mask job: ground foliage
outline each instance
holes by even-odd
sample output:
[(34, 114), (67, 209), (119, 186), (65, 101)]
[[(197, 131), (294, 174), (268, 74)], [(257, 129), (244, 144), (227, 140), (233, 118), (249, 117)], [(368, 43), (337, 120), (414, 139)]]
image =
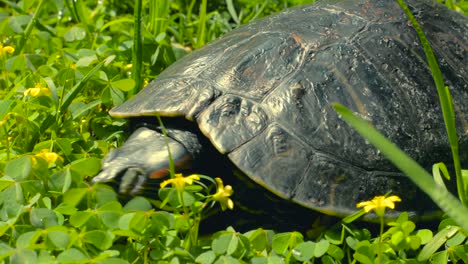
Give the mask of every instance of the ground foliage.
[[(312, 263), (319, 258), (322, 263), (374, 263), (378, 260), (384, 263), (445, 263), (449, 260), (468, 262), (467, 234), (451, 219), (442, 220), (437, 230), (419, 229), (404, 213), (395, 221), (388, 224), (380, 235), (344, 222), (334, 226), (310, 239), (298, 232), (277, 233), (259, 228), (242, 234), (229, 227), (203, 239), (198, 238), (198, 226), (205, 207), (229, 207), (228, 198), (218, 199), (220, 192), (228, 190), (221, 182), (213, 180), (210, 186), (196, 183), (182, 188), (164, 188), (159, 192), (160, 202), (137, 197), (125, 203), (121, 202), (113, 189), (105, 185), (89, 185), (90, 179), (99, 172), (101, 159), (109, 150), (118, 146), (125, 140), (125, 122), (108, 117), (107, 111), (137, 92), (140, 86), (133, 78), (134, 14), (138, 1), (29, 0), (27, 1), (0, 1), (0, 262), (5, 263), (295, 263)], [(142, 0), (141, 74), (143, 83), (150, 81), (175, 60), (240, 25), (290, 6), (310, 2), (298, 0), (243, 1)], [(453, 7), (467, 10), (462, 1)]]

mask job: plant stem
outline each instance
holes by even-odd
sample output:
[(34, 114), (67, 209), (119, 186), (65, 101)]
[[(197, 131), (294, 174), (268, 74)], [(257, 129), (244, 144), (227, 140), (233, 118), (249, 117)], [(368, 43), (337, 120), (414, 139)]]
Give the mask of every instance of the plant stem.
[(382, 216), (378, 218), (380, 218), (380, 232), (378, 244), (378, 263), (381, 264), (382, 262), (382, 257), (381, 259), (382, 253), (382, 239), (384, 227), (384, 220), (383, 216)]
[(4, 129), (6, 144), (5, 149), (6, 147), (6, 151), (7, 161), (11, 160), (10, 159), (10, 147), (8, 135), (8, 131), (6, 127), (6, 123), (3, 127)]
[(141, 77), (142, 59), (142, 34), (141, 30), (142, 24), (142, 0), (136, 0), (135, 3), (134, 18), (135, 16), (134, 31), (134, 36), (133, 51), (132, 62), (133, 66), (132, 71), (132, 77), (135, 81), (135, 88), (130, 91), (128, 95), (130, 97), (137, 93), (141, 88), (142, 81)]
[(21, 53), (29, 36), (30, 35), (35, 24), (36, 24), (37, 18), (42, 8), (45, 1), (43, 0), (41, 0), (39, 3), (35, 13), (34, 14), (32, 18), (28, 24), (25, 30), (20, 39), (19, 44), (15, 50), (14, 55), (17, 55)]

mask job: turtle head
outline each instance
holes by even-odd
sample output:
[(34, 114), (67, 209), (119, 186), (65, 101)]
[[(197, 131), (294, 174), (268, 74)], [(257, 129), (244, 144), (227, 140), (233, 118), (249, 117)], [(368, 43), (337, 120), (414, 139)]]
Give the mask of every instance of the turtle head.
[(159, 183), (169, 177), (169, 172), (170, 162), (168, 149), (169, 149), (174, 163), (175, 171), (181, 171), (190, 169), (193, 163), (197, 158), (201, 150), (201, 146), (195, 134), (189, 131), (174, 129), (168, 129), (168, 137), (165, 137), (161, 132), (144, 127), (137, 129), (121, 147), (110, 151), (103, 161), (101, 172), (92, 179), (93, 183), (104, 182), (108, 182), (118, 186), (119, 193), (135, 195), (148, 192), (154, 195), (154, 191), (159, 188)]

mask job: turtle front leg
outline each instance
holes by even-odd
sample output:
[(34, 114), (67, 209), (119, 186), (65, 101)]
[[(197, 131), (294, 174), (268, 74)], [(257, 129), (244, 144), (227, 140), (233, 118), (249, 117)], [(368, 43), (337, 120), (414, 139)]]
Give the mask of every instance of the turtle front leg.
[(163, 134), (157, 131), (143, 127), (136, 130), (123, 145), (122, 147), (109, 152), (103, 161), (101, 172), (92, 179), (93, 183), (104, 182), (116, 182), (120, 193), (134, 195), (142, 192), (149, 183), (157, 184), (163, 179), (169, 177), (169, 156), (167, 146), (169, 146), (176, 170), (190, 169), (193, 159), (193, 155), (178, 141), (170, 137), (165, 138)]

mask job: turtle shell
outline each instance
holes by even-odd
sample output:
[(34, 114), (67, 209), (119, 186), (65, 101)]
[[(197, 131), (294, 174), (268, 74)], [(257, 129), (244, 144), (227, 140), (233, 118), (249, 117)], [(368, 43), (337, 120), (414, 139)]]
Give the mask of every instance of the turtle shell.
[[(450, 151), (436, 89), (416, 32), (396, 1), (380, 0), (354, 0), (332, 1), (328, 0), (288, 10), (241, 27), (177, 61), (132, 99), (112, 110), (111, 115), (124, 118), (155, 115), (168, 116), (183, 116), (188, 120), (197, 122), (200, 129), (220, 153), (227, 155), (234, 165), (256, 182), (283, 198), (326, 213), (344, 215), (354, 211), (357, 202), (390, 192), (403, 197), (403, 209), (421, 209), (424, 199), (413, 184), (337, 115), (332, 106), (336, 102), (348, 107), (370, 122), (386, 136), (417, 161), (427, 167), (436, 162), (450, 160)], [(460, 149), (466, 149), (468, 125), (465, 116), (468, 112), (468, 37), (467, 18), (433, 1), (407, 0), (408, 4), (425, 32), (435, 53), (454, 101), (457, 126), (461, 144)], [(465, 154), (461, 162), (468, 161)]]

